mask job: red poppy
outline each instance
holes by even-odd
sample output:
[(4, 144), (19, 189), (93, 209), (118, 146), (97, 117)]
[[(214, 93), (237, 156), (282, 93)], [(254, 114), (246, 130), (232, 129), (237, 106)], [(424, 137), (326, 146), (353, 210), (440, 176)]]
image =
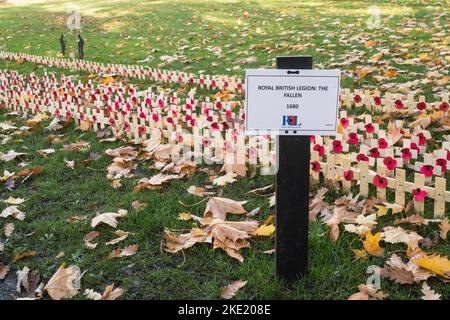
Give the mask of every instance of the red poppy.
[(436, 165), (441, 167), (441, 171), (444, 172), (447, 170), (447, 160), (443, 158), (439, 158), (437, 159), (436, 160)]
[(148, 96), (145, 100), (145, 104), (148, 106), (150, 106), (152, 101), (151, 100)]
[(188, 103), (188, 104), (185, 105), (185, 108), (191, 110), (192, 110), (192, 105)]
[(318, 161), (315, 161), (311, 162), (311, 169), (315, 172), (320, 172), (321, 167), (319, 162)]
[(362, 100), (360, 95), (355, 95), (354, 97), (354, 101), (357, 103), (361, 102)]
[(152, 119), (154, 122), (158, 122), (159, 121), (159, 117), (158, 114), (152, 114)]
[(172, 117), (168, 117), (167, 120), (168, 123), (173, 124), (174, 122), (174, 121)]
[(388, 183), (387, 179), (378, 175), (376, 175), (373, 180), (374, 185), (379, 188), (385, 189), (387, 187)]
[(205, 119), (209, 122), (212, 122), (213, 121), (213, 117), (211, 116), (209, 116)]
[(109, 124), (114, 127), (115, 125), (115, 120), (112, 116), (110, 119), (109, 117)]
[(138, 130), (139, 134), (144, 135), (146, 132), (146, 127), (143, 125), (142, 125), (138, 127)]
[(224, 130), (228, 130), (230, 128), (229, 124), (225, 121), (221, 123), (223, 124), (222, 125)]
[(403, 102), (399, 99), (398, 98), (395, 102), (394, 106), (396, 107), (394, 108), (401, 109), (402, 109), (404, 105), (403, 106)]
[(310, 138), (310, 143), (314, 143), (316, 139), (315, 140), (315, 135), (311, 135)]
[(349, 169), (349, 170), (344, 171), (344, 178), (346, 181), (350, 181), (353, 180), (354, 176), (354, 175), (353, 171)]
[(374, 125), (373, 127), (372, 123), (369, 123), (365, 125), (366, 132), (369, 133), (369, 134), (374, 132)]
[(418, 108), (416, 109), (422, 110), (426, 109), (427, 106), (425, 102), (422, 101), (422, 102), (417, 103), (416, 107)]
[(219, 126), (217, 122), (215, 122), (211, 124), (211, 128), (214, 130), (219, 130)]
[(403, 148), (402, 150), (401, 148), (402, 158), (403, 160), (407, 160), (411, 159), (412, 155), (409, 148)]
[(424, 165), (420, 170), (420, 172), (426, 176), (427, 177), (431, 177), (433, 174), (434, 167), (431, 165)]
[(341, 117), (340, 122), (343, 128), (347, 127), (349, 124), (349, 120), (346, 118), (342, 118)]
[(195, 119), (191, 119), (190, 122), (189, 122), (192, 127), (194, 127), (196, 124), (196, 120)]
[(131, 128), (129, 123), (127, 122), (125, 122), (124, 125), (124, 130), (128, 132), (128, 130), (129, 132)]
[(139, 118), (146, 119), (146, 116), (144, 112), (140, 112), (139, 117)]
[(192, 116), (190, 115), (185, 115), (185, 121), (188, 122), (186, 121), (191, 121), (192, 120)]
[(369, 160), (369, 158), (365, 155), (361, 153), (357, 155), (356, 160), (359, 161), (363, 161), (368, 162)]
[(371, 157), (376, 158), (380, 157), (380, 153), (378, 149), (379, 148), (373, 148), (369, 150), (369, 153)]
[(84, 121), (83, 120), (85, 119), (85, 115), (82, 111), (80, 114), (80, 120)]
[(389, 146), (388, 145), (387, 141), (383, 138), (379, 138), (378, 141), (378, 147), (381, 149), (385, 149)]
[(419, 145), (423, 145), (426, 144), (427, 140), (423, 133), (422, 132), (417, 135), (419, 138)]
[(448, 111), (449, 107), (449, 103), (445, 102), (442, 102), (439, 107), (440, 110), (444, 112)]
[(410, 148), (417, 151), (418, 153), (420, 150), (416, 143), (412, 142), (411, 144), (410, 142)]
[(348, 142), (353, 145), (357, 144), (359, 140), (357, 134), (353, 132), (351, 133), (349, 133), (349, 138)]
[(341, 141), (337, 140), (334, 140), (332, 144), (333, 145), (333, 149), (334, 153), (338, 153), (342, 152), (343, 148)]
[(315, 146), (314, 144), (313, 150), (318, 152), (319, 156), (323, 156), (325, 152), (325, 148), (322, 146), (318, 144), (316, 144)]
[(413, 190), (414, 200), (417, 201), (424, 201), (425, 197), (426, 199), (427, 192), (424, 190), (419, 189), (421, 188), (417, 188)]
[(389, 157), (386, 157), (383, 161), (384, 165), (390, 170), (392, 170), (396, 167), (397, 163), (397, 161), (391, 157), (387, 156)]
[(240, 90), (244, 89), (243, 88), (243, 87), (242, 83), (238, 83), (237, 85), (237, 89)]
[(203, 146), (206, 147), (210, 146), (211, 144), (211, 139), (207, 138), (203, 138), (202, 141)]
[(159, 107), (163, 107), (164, 105), (164, 101), (161, 99), (159, 99), (158, 102)]
[(222, 103), (219, 101), (218, 100), (215, 104), (215, 106), (217, 109), (221, 109), (222, 107)]
[(381, 98), (379, 96), (375, 96), (373, 99), (376, 106), (377, 104), (377, 106), (381, 105)]

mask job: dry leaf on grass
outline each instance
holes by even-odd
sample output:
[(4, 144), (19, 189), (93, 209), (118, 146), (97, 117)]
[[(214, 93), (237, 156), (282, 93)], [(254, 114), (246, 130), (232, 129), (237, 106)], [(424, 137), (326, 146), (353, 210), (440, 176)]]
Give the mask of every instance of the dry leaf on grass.
[(13, 205), (19, 205), (25, 202), (25, 199), (21, 198), (14, 198), (10, 196), (8, 199), (4, 200), (5, 203)]
[(25, 218), (25, 213), (20, 210), (19, 210), (17, 206), (13, 205), (6, 208), (1, 212), (0, 217), (1, 218), (6, 218), (10, 216), (12, 216), (17, 219), (20, 220), (24, 220)]
[(384, 241), (390, 243), (404, 243), (410, 246), (413, 250), (418, 247), (418, 242), (424, 238), (413, 231), (407, 231), (400, 227), (395, 227), (389, 226), (384, 228), (382, 235)]
[(439, 226), (440, 230), (439, 234), (440, 238), (445, 240), (447, 237), (447, 235), (450, 230), (450, 224), (448, 218), (446, 218), (442, 220)]
[(238, 291), (240, 289), (246, 285), (247, 283), (247, 281), (239, 280), (235, 280), (237, 281), (234, 281), (229, 284), (221, 289), (221, 298), (224, 299), (230, 299), (234, 297)]
[(138, 249), (138, 245), (137, 244), (133, 244), (123, 249), (118, 248), (113, 250), (108, 257), (110, 259), (122, 257), (131, 256), (135, 255)]
[(423, 293), (422, 300), (441, 300), (441, 295), (436, 293), (434, 290), (433, 291), (425, 281), (422, 286), (421, 292)]
[(415, 264), (412, 258), (408, 263), (404, 263), (401, 257), (395, 254), (391, 254), (393, 255), (386, 261), (384, 266), (381, 270), (381, 275), (385, 278), (387, 278), (397, 283), (404, 284), (411, 284), (422, 281), (426, 280), (433, 275), (432, 273), (426, 270), (421, 268)]
[(188, 193), (193, 195), (202, 197), (206, 196), (210, 196), (215, 194), (215, 192), (210, 192), (206, 191), (206, 189), (201, 187), (197, 187), (194, 185), (192, 186), (190, 186), (187, 190)]
[(119, 287), (114, 289), (114, 284), (113, 284), (106, 286), (103, 295), (91, 289), (85, 289), (84, 294), (88, 299), (93, 300), (115, 300), (121, 296), (123, 295), (124, 291)]
[(255, 236), (272, 236), (275, 232), (275, 228), (274, 224), (264, 224), (260, 226), (254, 233)]
[(113, 245), (118, 243), (124, 240), (131, 234), (130, 232), (126, 232), (122, 230), (116, 230), (115, 233), (118, 237), (118, 238), (112, 240), (106, 243), (106, 245)]
[(204, 217), (210, 217), (219, 219), (224, 220), (226, 219), (226, 214), (228, 213), (239, 214), (243, 214), (248, 212), (242, 206), (248, 201), (237, 201), (226, 198), (218, 197), (212, 197), (207, 203), (204, 213)]
[(12, 234), (14, 231), (14, 223), (8, 223), (4, 225), (4, 234), (6, 238), (9, 238)]
[(23, 287), (28, 293), (29, 289), (29, 285), (28, 278), (30, 271), (30, 269), (26, 266), (21, 270), (16, 271), (17, 279), (16, 292), (21, 293)]
[(67, 218), (67, 222), (72, 223), (74, 222), (88, 219), (88, 216), (86, 215), (78, 215), (76, 216), (75, 216)]
[(394, 225), (404, 224), (406, 223), (418, 225), (424, 225), (428, 224), (427, 220), (420, 214), (414, 214), (401, 219), (398, 219), (394, 221)]
[(149, 206), (148, 205), (147, 203), (141, 202), (137, 200), (133, 201), (131, 205), (132, 205), (132, 207), (136, 210), (140, 210), (144, 209)]
[(44, 288), (53, 300), (69, 299), (77, 294), (80, 287), (80, 280), (82, 275), (78, 266), (72, 265), (67, 268), (61, 265), (54, 275), (50, 279), (47, 284)]
[(384, 252), (384, 249), (379, 246), (379, 243), (381, 239), (381, 233), (379, 232), (374, 235), (372, 235), (370, 231), (366, 234), (366, 238), (363, 242), (364, 249), (370, 254), (377, 257), (381, 256)]
[(238, 175), (233, 172), (231, 172), (216, 178), (212, 180), (213, 184), (219, 186), (225, 186), (232, 183), (236, 181), (235, 177)]
[(450, 262), (446, 256), (442, 256), (433, 254), (433, 255), (423, 256), (419, 258), (414, 260), (415, 264), (436, 274), (441, 276), (446, 279), (450, 279)]
[(362, 284), (358, 286), (359, 292), (356, 293), (352, 295), (347, 299), (350, 300), (382, 300), (388, 297), (389, 295), (384, 293), (383, 291), (379, 291), (371, 285), (366, 284)]
[(21, 260), (27, 257), (32, 257), (36, 256), (37, 252), (35, 251), (28, 251), (18, 254), (16, 254), (14, 258), (14, 262), (20, 261)]
[(1, 262), (0, 265), (0, 280), (3, 280), (6, 276), (10, 270), (10, 267), (6, 265), (3, 265)]
[(118, 222), (116, 218), (119, 218), (127, 216), (127, 210), (123, 209), (119, 209), (117, 213), (113, 212), (109, 212), (97, 215), (97, 216), (92, 219), (91, 223), (91, 227), (94, 228), (99, 224), (103, 223), (108, 225), (114, 228), (116, 228)]

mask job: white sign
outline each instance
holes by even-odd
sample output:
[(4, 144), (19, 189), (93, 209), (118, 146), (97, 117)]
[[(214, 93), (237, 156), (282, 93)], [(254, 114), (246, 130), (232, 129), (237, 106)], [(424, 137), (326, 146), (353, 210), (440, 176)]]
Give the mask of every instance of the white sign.
[(296, 70), (274, 69), (247, 69), (246, 74), (246, 107), (245, 120), (246, 134), (250, 135), (272, 133), (280, 135), (323, 135), (332, 136), (336, 135), (339, 104), (340, 70)]

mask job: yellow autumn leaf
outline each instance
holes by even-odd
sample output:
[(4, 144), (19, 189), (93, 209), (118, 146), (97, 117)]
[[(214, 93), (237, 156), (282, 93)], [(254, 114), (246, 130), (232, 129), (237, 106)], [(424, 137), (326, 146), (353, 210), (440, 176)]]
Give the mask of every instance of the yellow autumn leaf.
[(423, 53), (419, 55), (419, 59), (420, 61), (424, 61), (429, 60), (428, 55), (428, 53)]
[(353, 251), (357, 258), (357, 259), (361, 259), (363, 260), (367, 258), (368, 254), (365, 250), (356, 249), (352, 249), (352, 251)]
[(263, 223), (265, 225), (267, 225), (271, 223), (274, 217), (271, 213), (265, 220)]
[(384, 75), (384, 77), (388, 78), (392, 78), (398, 76), (398, 72), (395, 70), (388, 70), (390, 71), (385, 71), (383, 75)]
[(388, 208), (386, 206), (380, 205), (374, 205), (374, 207), (376, 207), (378, 209), (377, 214), (378, 217), (383, 216), (387, 214)]
[(275, 231), (275, 226), (272, 224), (268, 225), (264, 225), (264, 224), (260, 226), (254, 233), (255, 236), (269, 236), (273, 235)]
[(370, 231), (366, 234), (366, 238), (363, 242), (364, 249), (370, 254), (377, 257), (382, 255), (384, 251), (384, 249), (379, 246), (379, 243), (381, 239), (381, 233), (379, 232), (374, 235), (372, 235)]
[(186, 212), (181, 212), (178, 217), (179, 220), (185, 221), (190, 220), (192, 219), (192, 215), (190, 213)]
[(441, 276), (447, 279), (450, 279), (450, 261), (446, 256), (434, 255), (428, 255), (430, 256), (425, 256), (415, 260), (414, 261), (415, 264), (425, 269), (432, 271), (432, 272)]

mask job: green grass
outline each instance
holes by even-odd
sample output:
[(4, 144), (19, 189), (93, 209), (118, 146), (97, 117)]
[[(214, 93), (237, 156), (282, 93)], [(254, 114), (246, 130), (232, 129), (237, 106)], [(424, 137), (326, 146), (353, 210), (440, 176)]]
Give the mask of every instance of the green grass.
[[(133, 179), (122, 179), (123, 187), (114, 190), (106, 178), (106, 168), (112, 159), (104, 154), (104, 149), (118, 147), (123, 143), (99, 143), (94, 133), (75, 131), (72, 125), (62, 130), (67, 140), (60, 144), (52, 145), (47, 142), (47, 133), (38, 129), (18, 143), (13, 141), (0, 146), (1, 153), (11, 149), (29, 153), (25, 158), (34, 166), (44, 166), (44, 172), (27, 180), (10, 192), (0, 185), (0, 198), (21, 197), (27, 199), (23, 210), (28, 215), (24, 222), (14, 221), (17, 231), (8, 239), (0, 238), (6, 247), (0, 261), (10, 264), (15, 254), (34, 249), (38, 255), (11, 264), (14, 271), (25, 266), (38, 270), (42, 279), (48, 280), (61, 263), (78, 265), (85, 273), (81, 286), (99, 291), (112, 282), (126, 290), (124, 299), (217, 299), (220, 295), (220, 288), (235, 279), (247, 280), (248, 284), (238, 293), (237, 298), (260, 299), (344, 299), (357, 291), (357, 286), (367, 280), (366, 270), (369, 265), (382, 265), (385, 258), (370, 257), (367, 261), (355, 261), (351, 249), (362, 249), (362, 242), (354, 235), (343, 233), (336, 244), (330, 241), (328, 227), (319, 222), (311, 222), (309, 237), (309, 274), (290, 287), (276, 278), (274, 256), (262, 252), (274, 248), (274, 238), (252, 239), (252, 248), (243, 250), (244, 262), (240, 263), (208, 245), (197, 245), (183, 253), (173, 255), (160, 251), (163, 228), (189, 229), (193, 223), (180, 221), (176, 218), (181, 211), (202, 215), (206, 202), (190, 207), (184, 207), (179, 201), (193, 206), (200, 200), (185, 191), (190, 186), (208, 183), (206, 174), (197, 173), (187, 179), (172, 181), (161, 190), (131, 193), (139, 179), (157, 173), (148, 168), (148, 163), (142, 164)], [(441, 1), (430, 1), (425, 4), (417, 1), (376, 1), (382, 12), (383, 29), (368, 30), (366, 26), (367, 10), (373, 2), (353, 1), (294, 2), (290, 1), (124, 1), (60, 1), (12, 6), (0, 2), (0, 49), (56, 57), (59, 47), (58, 36), (64, 31), (68, 39), (68, 51), (76, 45), (74, 35), (69, 35), (65, 23), (68, 8), (73, 2), (81, 9), (83, 32), (86, 42), (86, 59), (102, 62), (134, 64), (149, 57), (148, 65), (211, 74), (243, 74), (246, 67), (271, 67), (277, 55), (311, 54), (319, 67), (326, 67), (337, 61), (345, 61), (345, 55), (357, 49), (366, 52), (361, 61), (353, 63), (343, 69), (352, 70), (358, 66), (369, 65), (368, 61), (382, 46), (394, 49), (401, 42), (416, 44), (408, 51), (413, 58), (430, 49), (433, 56), (440, 52), (431, 45), (443, 43), (443, 38), (432, 34), (446, 31)], [(128, 209), (130, 215), (119, 222), (119, 229), (137, 233), (119, 244), (121, 248), (134, 243), (139, 245), (138, 253), (132, 257), (109, 260), (107, 256), (114, 247), (103, 244), (114, 238), (113, 230), (105, 225), (97, 228), (101, 233), (96, 250), (87, 250), (81, 238), (91, 230), (90, 219), (68, 224), (67, 217), (84, 214), (92, 218), (98, 212), (116, 211), (120, 208)], [(248, 200), (247, 210), (262, 207), (257, 219), (262, 221), (273, 211), (265, 197), (245, 194), (250, 190), (274, 183), (274, 177), (258, 176), (244, 179), (222, 189), (223, 196), (238, 200)], [(381, 289), (395, 299), (420, 299), (420, 285), (398, 285), (383, 279)], [(412, 66), (397, 65), (393, 60), (396, 50), (384, 58), (390, 65), (405, 70), (405, 74), (389, 81), (400, 82), (422, 79), (429, 66), (423, 62)], [(0, 61), (0, 67), (26, 72), (47, 70), (68, 74), (75, 72), (27, 64)], [(353, 88), (374, 88), (380, 86), (369, 76), (361, 80), (345, 77), (342, 86)], [(89, 141), (92, 149), (81, 153), (58, 150), (63, 145), (80, 139)], [(427, 283), (444, 297), (450, 297), (450, 287), (434, 277)], [(364, 41), (350, 39), (363, 33), (365, 38), (382, 41), (378, 47), (364, 48)], [(161, 56), (184, 54), (187, 60), (162, 63)], [(409, 20), (425, 26), (413, 28), (409, 37), (401, 33)], [(420, 90), (432, 100), (433, 90), (442, 88), (419, 84)], [(46, 158), (39, 157), (37, 150), (53, 147), (58, 151)], [(448, 240), (432, 250), (450, 256)], [(0, 170), (19, 171), (15, 160), (1, 165)], [(141, 211), (134, 210), (130, 204), (135, 200), (147, 203), (148, 207)], [(75, 160), (75, 170), (65, 168), (63, 159)], [(432, 232), (430, 227), (411, 228), (426, 236)], [(219, 58), (207, 49), (221, 47), (224, 55)], [(237, 60), (255, 56), (256, 62), (244, 65)], [(100, 158), (86, 164), (91, 152), (102, 154)], [(393, 217), (381, 217), (381, 226), (392, 224)], [(326, 200), (331, 202), (342, 194), (330, 191)], [(406, 248), (386, 244), (387, 252)], [(9, 119), (20, 121), (1, 112), (0, 122)], [(432, 216), (431, 207), (427, 204), (427, 218)], [(66, 254), (61, 259), (54, 258), (62, 251)], [(150, 83), (139, 82), (143, 87)], [(1, 203), (0, 211), (7, 206)]]

